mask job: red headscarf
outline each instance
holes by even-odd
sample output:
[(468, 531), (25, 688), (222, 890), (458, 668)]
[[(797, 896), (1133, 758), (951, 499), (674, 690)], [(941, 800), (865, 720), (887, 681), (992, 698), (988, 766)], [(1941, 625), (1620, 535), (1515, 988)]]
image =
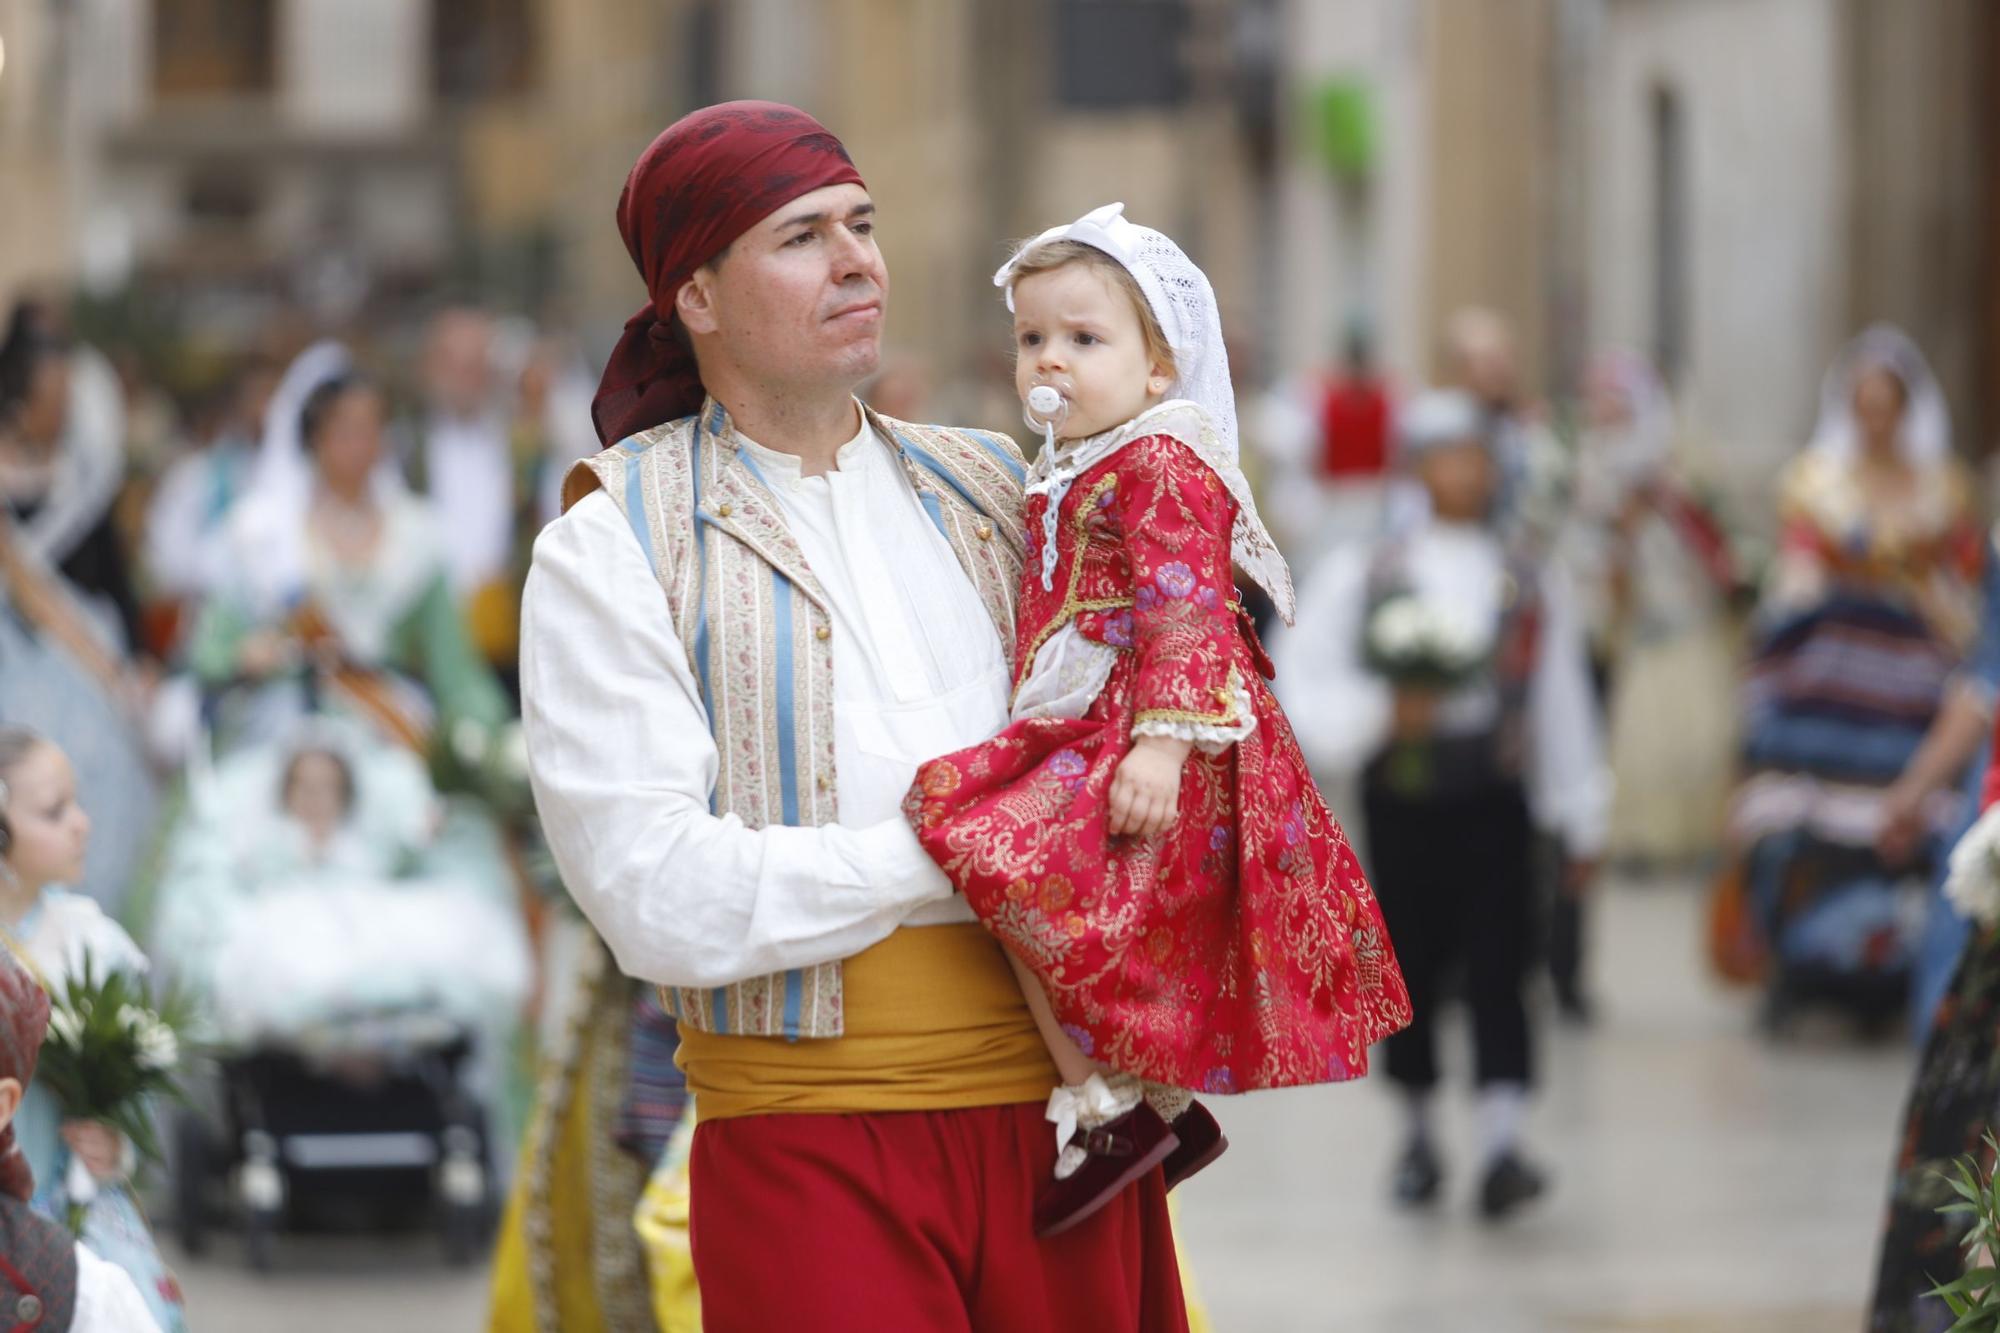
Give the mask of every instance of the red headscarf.
[(664, 130), (636, 161), (620, 197), (616, 218), (626, 246), (647, 286), (649, 303), (630, 319), (607, 364), (591, 411), (598, 435), (607, 446), (637, 432), (697, 411), (704, 395), (693, 358), (670, 330), (676, 294), (692, 275), (748, 229), (790, 201), (829, 185), (863, 182), (840, 141), (808, 114), (777, 102), (736, 101), (699, 109)]
[[(35, 979), (4, 944), (0, 944), (0, 1078), (16, 1079), (25, 1087), (32, 1078), (49, 1016), (49, 999)], [(19, 1148), (11, 1121), (0, 1133), (0, 1191), (25, 1201), (32, 1197), (34, 1182), (30, 1166)]]

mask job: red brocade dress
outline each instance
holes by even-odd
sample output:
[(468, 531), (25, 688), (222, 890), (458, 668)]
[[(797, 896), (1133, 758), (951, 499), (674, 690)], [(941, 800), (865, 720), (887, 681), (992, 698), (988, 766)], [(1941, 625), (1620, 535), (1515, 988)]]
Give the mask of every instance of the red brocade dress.
[[(1108, 678), (1081, 716), (1019, 719), (993, 739), (922, 766), (906, 806), (919, 837), (986, 926), (1041, 979), (1058, 1019), (1088, 1055), (1130, 1075), (1219, 1094), (1343, 1080), (1366, 1073), (1368, 1046), (1409, 1023), (1409, 999), (1375, 898), (1345, 835), (1324, 804), (1268, 683), (1269, 663), (1234, 595), (1229, 537), (1238, 506), (1222, 480), (1185, 442), (1164, 433), (1134, 439), (1078, 474), (1059, 504), (1053, 590), (1043, 588), (1041, 550), (1032, 550), (1018, 613), (1015, 689), (1029, 678), (1037, 654), (1073, 619), (1080, 638), (1116, 649)], [(1183, 769), (1177, 822), (1156, 840), (1109, 835), (1109, 790), (1138, 725), (1166, 722), (1241, 732), (1246, 710), (1255, 722), (1235, 743), (1196, 745)], [(1041, 546), (1047, 498), (1032, 494), (1026, 509), (1032, 547)]]

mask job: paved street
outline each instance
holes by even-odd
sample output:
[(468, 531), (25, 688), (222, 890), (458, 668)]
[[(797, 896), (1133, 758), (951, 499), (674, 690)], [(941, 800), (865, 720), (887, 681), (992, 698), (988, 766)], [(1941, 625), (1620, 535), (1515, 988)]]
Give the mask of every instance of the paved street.
[[(1895, 1046), (1860, 1049), (1829, 1033), (1776, 1050), (1751, 1037), (1747, 1000), (1713, 990), (1698, 970), (1699, 902), (1689, 885), (1618, 888), (1603, 900), (1597, 966), (1607, 1012), (1592, 1034), (1558, 1033), (1547, 1053), (1547, 1088), (1530, 1133), (1560, 1179), (1547, 1208), (1495, 1232), (1470, 1215), (1472, 1125), (1465, 1097), (1455, 1099), (1447, 1126), (1457, 1153), (1448, 1206), (1425, 1218), (1400, 1216), (1381, 1201), (1388, 1156), (1396, 1144), (1395, 1106), (1378, 1085), (1274, 1094), (1217, 1106), (1234, 1145), (1223, 1163), (1183, 1191), (1183, 1235), (1219, 1330), (1266, 1332), (1399, 1329), (1504, 1333), (1818, 1333), (1856, 1328), (1870, 1277), (1882, 1186), (1910, 1060)], [(276, 1276), (250, 1277), (226, 1237), (207, 1262), (181, 1265), (198, 1333), (331, 1333), (364, 1326), (379, 1333), (439, 1333), (482, 1326), (484, 1277), (444, 1269), (427, 1237), (391, 1243), (303, 1241), (280, 1251)]]

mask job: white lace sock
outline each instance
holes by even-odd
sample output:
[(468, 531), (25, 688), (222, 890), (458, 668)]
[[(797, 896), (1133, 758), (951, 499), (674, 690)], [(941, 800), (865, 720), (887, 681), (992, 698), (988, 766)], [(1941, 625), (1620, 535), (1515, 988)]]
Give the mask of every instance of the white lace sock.
[(1179, 1087), (1144, 1081), (1142, 1085), (1144, 1098), (1164, 1121), (1170, 1124), (1188, 1109), (1194, 1099), (1194, 1093)]

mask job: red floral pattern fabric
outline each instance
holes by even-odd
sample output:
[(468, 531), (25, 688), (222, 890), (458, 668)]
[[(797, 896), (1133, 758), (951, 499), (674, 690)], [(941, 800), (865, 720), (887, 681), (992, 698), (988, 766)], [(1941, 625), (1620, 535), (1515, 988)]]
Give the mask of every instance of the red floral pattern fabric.
[[(1157, 434), (1134, 441), (1079, 476), (1062, 501), (1054, 588), (1041, 587), (1039, 552), (1031, 552), (1017, 622), (1016, 682), (1025, 677), (1041, 644), (1072, 618), (1085, 636), (1121, 650), (1108, 683), (1084, 718), (1017, 721), (993, 740), (935, 760), (921, 768), (906, 807), (920, 839), (991, 931), (1041, 978), (1057, 1015), (1085, 1052), (1115, 1068), (1156, 1081), (1216, 1094), (1343, 1080), (1365, 1073), (1368, 1046), (1409, 1023), (1409, 999), (1376, 901), (1349, 843), (1317, 792), (1288, 723), (1265, 682), (1270, 667), (1234, 597), (1229, 550), (1235, 503), (1217, 476), (1180, 440)], [(1109, 836), (1108, 792), (1140, 720), (1233, 723), (1240, 690), (1258, 719), (1250, 736), (1215, 756), (1194, 750), (1183, 771), (1178, 820), (1165, 836), (1148, 841)], [(1045, 497), (1029, 499), (1030, 539), (1039, 543)]]

